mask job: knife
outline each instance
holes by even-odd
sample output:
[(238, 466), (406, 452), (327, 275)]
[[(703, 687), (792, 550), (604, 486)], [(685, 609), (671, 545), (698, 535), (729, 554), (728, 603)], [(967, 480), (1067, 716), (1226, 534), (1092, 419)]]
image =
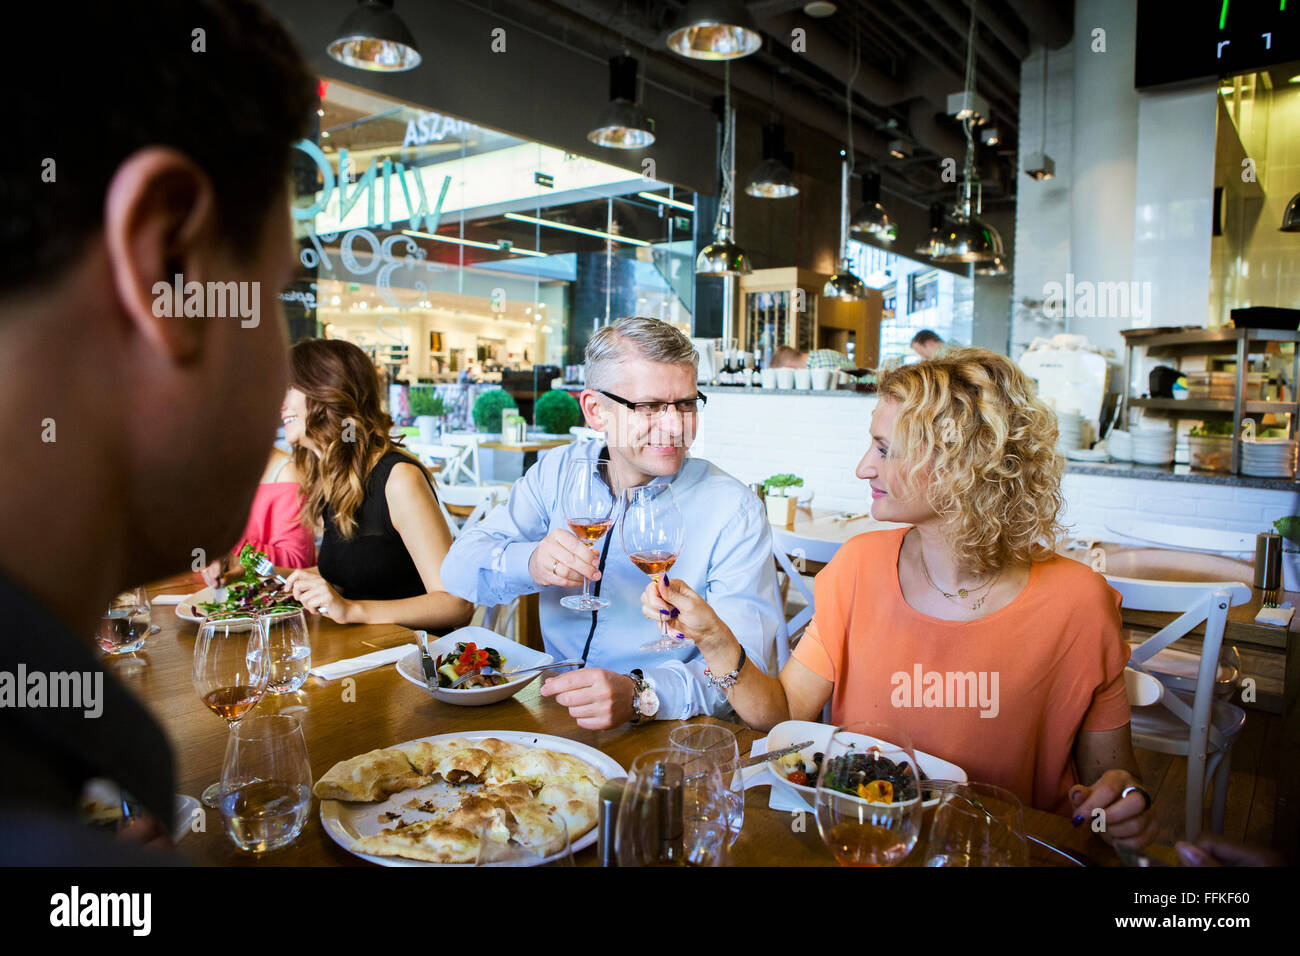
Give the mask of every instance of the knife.
[(421, 663), (427, 688), (431, 693), (438, 689), (437, 669), (427, 647), (427, 631), (417, 630), (414, 632), (420, 651)]
[(813, 741), (809, 740), (773, 751), (746, 758), (740, 764), (740, 769), (744, 769), (780, 758), (802, 750), (813, 745)]

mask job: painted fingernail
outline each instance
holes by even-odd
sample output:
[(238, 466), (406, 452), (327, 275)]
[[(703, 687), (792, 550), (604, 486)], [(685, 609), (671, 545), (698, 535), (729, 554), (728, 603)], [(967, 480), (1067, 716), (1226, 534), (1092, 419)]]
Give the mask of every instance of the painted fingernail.
[(677, 632), (676, 634), (676, 638), (680, 640), (684, 640), (685, 638), (685, 634), (681, 632)]
[(1081, 792), (1078, 788), (1072, 788), (1069, 794), (1071, 800), (1078, 800)]
[(1077, 827), (1084, 822), (1084, 817), (1081, 815), (1076, 815), (1071, 821), (1073, 826)]
[(659, 609), (659, 613), (662, 615), (669, 615), (673, 613), (666, 609)]
[(677, 608), (673, 608), (669, 615), (671, 619), (675, 619), (679, 616), (680, 610)]
[(670, 583), (669, 577), (667, 573), (663, 573), (662, 580), (665, 585)]

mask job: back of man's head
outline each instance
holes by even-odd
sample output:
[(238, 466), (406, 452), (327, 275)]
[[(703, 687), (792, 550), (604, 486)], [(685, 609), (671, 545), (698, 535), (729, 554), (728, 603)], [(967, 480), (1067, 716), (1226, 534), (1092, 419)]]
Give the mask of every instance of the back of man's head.
[(804, 354), (792, 347), (782, 345), (773, 351), (771, 363), (771, 368), (800, 368), (803, 364)]
[(38, 591), (39, 564), (95, 552), (102, 569), (82, 591), (94, 602), (109, 588), (188, 568), (201, 550), (215, 555), (236, 541), (271, 444), (287, 371), (286, 339), (277, 295), (294, 271), (287, 188), (291, 147), (308, 129), (318, 86), (284, 29), (251, 0), (132, 0), (130, 4), (72, 1), (29, 9), (1, 68), (19, 119), (0, 158), (0, 350), (16, 358), (0, 383), (0, 426), (17, 442), (0, 476), (0, 491), (12, 505), (0, 519), (0, 538), (21, 545), (39, 532), (40, 552), (31, 560), (0, 542), (0, 571)]

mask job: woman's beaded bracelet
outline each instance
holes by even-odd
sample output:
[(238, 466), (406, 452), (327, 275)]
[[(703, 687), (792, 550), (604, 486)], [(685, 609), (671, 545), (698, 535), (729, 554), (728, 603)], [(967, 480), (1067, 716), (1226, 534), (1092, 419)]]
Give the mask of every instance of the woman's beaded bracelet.
[(728, 690), (736, 684), (740, 672), (746, 661), (746, 653), (742, 644), (740, 658), (735, 668), (729, 673), (720, 678), (713, 675), (710, 669), (706, 667), (704, 673), (710, 686), (716, 687), (722, 690)]

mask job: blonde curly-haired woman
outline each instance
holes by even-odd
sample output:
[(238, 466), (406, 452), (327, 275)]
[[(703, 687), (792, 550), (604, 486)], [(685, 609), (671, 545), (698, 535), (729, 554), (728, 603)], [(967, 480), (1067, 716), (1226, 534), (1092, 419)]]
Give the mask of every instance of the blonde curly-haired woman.
[(955, 349), (933, 360), (884, 371), (878, 383), (880, 399), (870, 422), (871, 444), (856, 471), (870, 485), (873, 518), (909, 527), (865, 533), (848, 541), (815, 580), (815, 618), (777, 679), (742, 661), (738, 643), (702, 600), (679, 582), (646, 588), (642, 609), (652, 620), (675, 611), (678, 628), (696, 641), (714, 675), (740, 671), (728, 697), (741, 719), (764, 730), (788, 718), (815, 720), (829, 701), (835, 725), (864, 720), (893, 723), (907, 729), (917, 748), (958, 763), (971, 779), (1005, 786), (1033, 807), (1091, 823), (1093, 808), (1105, 807), (1109, 840), (1137, 846), (1149, 842), (1157, 829), (1132, 751), (1123, 671), (1129, 655), (1122, 637), (1118, 594), (1090, 567), (1055, 555), (1063, 459), (1056, 449), (1056, 417), (1035, 395), (1031, 383), (1009, 359), (983, 349)]
[(298, 342), (290, 352), (291, 384), (281, 409), (286, 439), (294, 447), (294, 464), (301, 478), (303, 522), (324, 531), (316, 567), (294, 571), (286, 580), (296, 600), (339, 623), (393, 623), (415, 628), (446, 630), (468, 623), (473, 605), (446, 592), (441, 582), (441, 566), (452, 540), (424, 466), (390, 440), (391, 418), (382, 410), (377, 372), (368, 357), (358, 346), (342, 340), (311, 339)]

